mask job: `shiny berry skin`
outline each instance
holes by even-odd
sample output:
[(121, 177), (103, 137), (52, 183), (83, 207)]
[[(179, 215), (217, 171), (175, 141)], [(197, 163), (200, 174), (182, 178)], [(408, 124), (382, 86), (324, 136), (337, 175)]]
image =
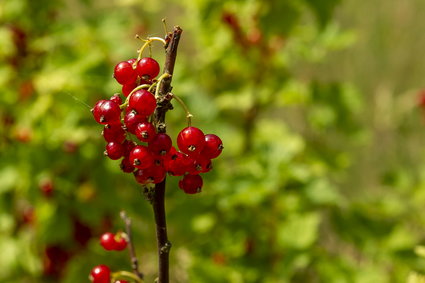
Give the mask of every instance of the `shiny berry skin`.
[(113, 283), (130, 283), (128, 281), (124, 280), (118, 280)]
[(90, 278), (93, 283), (110, 283), (110, 279), (111, 272), (109, 268), (105, 265), (98, 265), (92, 269), (90, 274)]
[(116, 142), (121, 143), (125, 140), (126, 134), (121, 124), (113, 124), (111, 125), (105, 125), (104, 129), (102, 132), (103, 138), (104, 136), (105, 141), (110, 142)]
[(140, 60), (137, 65), (137, 72), (140, 77), (145, 80), (149, 80), (153, 79), (159, 74), (160, 68), (160, 67), (157, 61), (152, 58), (148, 57), (145, 57)]
[(109, 251), (117, 249), (116, 248), (115, 234), (108, 232), (103, 234), (102, 234), (100, 238), (100, 243), (104, 249)]
[(156, 106), (156, 100), (153, 94), (144, 89), (140, 89), (132, 94), (129, 100), (129, 108), (136, 111), (139, 115), (145, 116), (149, 116), (152, 115), (155, 110)]
[(136, 128), (135, 131), (135, 133), (138, 139), (143, 142), (148, 142), (152, 141), (155, 137), (156, 133), (155, 127), (150, 123), (149, 122), (145, 122), (143, 123), (139, 123)]
[(160, 155), (164, 156), (167, 152), (169, 152), (172, 146), (172, 141), (170, 137), (165, 133), (158, 133), (151, 142), (150, 141), (148, 147), (151, 152), (156, 155)]
[(110, 100), (101, 100), (97, 102), (92, 110), (92, 113), (96, 121), (101, 124), (115, 124), (120, 123), (120, 120), (121, 110), (118, 104)]
[(127, 62), (133, 65), (136, 61), (137, 59), (136, 58), (132, 58), (132, 59), (127, 60)]
[(115, 94), (109, 99), (112, 101), (118, 104), (119, 105), (123, 104), (122, 103), (122, 100), (119, 94)]
[(195, 127), (187, 127), (182, 130), (178, 135), (177, 140), (177, 144), (180, 150), (185, 153), (191, 156), (195, 156), (197, 155), (201, 152), (205, 145), (205, 138), (203, 132), (199, 129)]
[(131, 164), (135, 167), (139, 169), (145, 169), (153, 165), (154, 161), (154, 159), (152, 155), (148, 149), (144, 146), (138, 145), (130, 152), (129, 159)]
[(138, 114), (134, 111), (129, 111), (124, 117), (124, 123), (127, 129), (130, 133), (134, 134), (138, 124), (141, 123), (146, 122), (146, 117)]
[(223, 144), (220, 138), (217, 136), (213, 134), (208, 134), (206, 135), (205, 136), (205, 145), (201, 153), (201, 155), (211, 159), (218, 157), (221, 153), (223, 148)]
[(109, 157), (110, 159), (115, 160), (116, 160), (124, 156), (124, 147), (121, 143), (115, 142), (109, 142), (106, 146), (105, 155)]
[(137, 88), (137, 86), (136, 82), (132, 82), (134, 83), (124, 84), (122, 87), (122, 92), (125, 97), (127, 97), (136, 86)]
[(179, 188), (183, 190), (185, 193), (190, 194), (195, 194), (201, 192), (201, 190), (203, 183), (202, 177), (198, 175), (185, 175), (179, 182)]
[(133, 83), (137, 78), (137, 74), (136, 70), (133, 69), (132, 64), (126, 61), (122, 61), (115, 66), (114, 71), (114, 77), (117, 81), (118, 83), (123, 85), (126, 84)]
[(130, 173), (134, 172), (135, 168), (131, 163), (128, 157), (125, 157), (121, 162), (120, 167), (122, 171), (126, 173)]
[(127, 240), (122, 236), (118, 236), (118, 239), (116, 235), (115, 240), (115, 250), (117, 251), (121, 251), (125, 249), (126, 249), (127, 245)]

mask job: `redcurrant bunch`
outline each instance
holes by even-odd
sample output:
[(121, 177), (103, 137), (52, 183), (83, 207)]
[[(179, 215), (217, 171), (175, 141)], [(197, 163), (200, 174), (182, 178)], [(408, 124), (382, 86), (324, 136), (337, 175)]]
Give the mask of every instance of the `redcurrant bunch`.
[[(159, 64), (152, 58), (146, 57), (119, 62), (114, 68), (114, 76), (118, 83), (122, 84), (122, 94), (127, 99), (123, 102), (120, 94), (115, 94), (108, 100), (101, 100), (97, 102), (92, 110), (93, 115), (96, 121), (104, 126), (102, 134), (106, 142), (105, 155), (114, 160), (121, 159), (121, 170), (126, 173), (133, 173), (137, 182), (143, 185), (162, 183), (167, 173), (173, 176), (183, 176), (178, 185), (186, 194), (194, 194), (200, 192), (203, 184), (202, 177), (198, 174), (209, 172), (212, 168), (211, 160), (219, 156), (223, 148), (222, 140), (214, 134), (205, 134), (198, 128), (189, 125), (191, 115), (182, 101), (174, 95), (172, 95), (184, 108), (187, 114), (189, 126), (180, 131), (176, 139), (178, 151), (173, 145), (172, 140), (166, 133), (158, 132), (152, 121), (152, 116), (157, 108), (157, 98), (155, 94), (163, 78), (168, 76), (165, 74), (156, 79), (160, 71)], [(114, 249), (112, 244), (103, 245), (107, 250)], [(107, 238), (112, 235), (103, 234)]]

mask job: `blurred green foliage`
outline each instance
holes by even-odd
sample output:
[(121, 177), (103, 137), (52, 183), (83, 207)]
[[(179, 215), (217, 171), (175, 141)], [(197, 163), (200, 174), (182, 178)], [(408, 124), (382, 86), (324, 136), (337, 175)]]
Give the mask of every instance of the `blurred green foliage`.
[[(423, 172), (423, 114), (416, 107), (416, 94), (425, 70), (419, 66), (425, 41), (417, 39), (421, 24), (414, 20), (424, 6), (420, 1), (379, 1), (382, 10), (374, 11), (372, 5), (352, 0), (219, 1), (209, 0), (186, 1), (80, 0), (47, 1), (3, 0), (0, 4), (0, 252), (0, 282), (88, 282), (87, 276), (94, 265), (107, 263), (115, 270), (130, 268), (127, 254), (102, 251), (97, 238), (103, 231), (124, 229), (117, 213), (124, 208), (133, 219), (137, 251), (149, 283), (156, 277), (156, 247), (151, 209), (132, 177), (120, 172), (118, 162), (104, 159), (101, 129), (92, 118), (88, 106), (121, 90), (111, 76), (116, 62), (134, 57), (141, 42), (133, 40), (133, 36), (163, 35), (161, 20), (166, 15), (169, 25), (179, 24), (184, 30), (173, 80), (174, 92), (186, 101), (195, 117), (193, 123), (208, 133), (217, 133), (223, 140), (225, 148), (213, 171), (205, 176), (203, 193), (189, 197), (177, 189), (177, 178), (168, 178), (167, 205), (169, 237), (173, 244), (171, 255), (172, 282), (404, 282), (424, 282), (425, 260), (414, 253), (415, 246), (424, 242), (425, 176)], [(177, 106), (167, 116), (169, 133), (174, 137), (184, 125), (184, 112)], [(163, 50), (155, 44), (152, 55), (163, 63)], [(394, 50), (391, 39), (399, 39), (405, 48)], [(392, 28), (399, 25), (409, 31), (409, 36)]]

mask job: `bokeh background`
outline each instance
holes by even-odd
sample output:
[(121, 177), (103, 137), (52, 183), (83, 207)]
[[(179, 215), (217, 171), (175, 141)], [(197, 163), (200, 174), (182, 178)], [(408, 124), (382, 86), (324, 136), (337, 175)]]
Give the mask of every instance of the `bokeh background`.
[[(24, 282), (88, 282), (88, 275), (93, 265), (108, 264), (113, 270), (130, 269), (127, 253), (106, 252), (99, 246), (98, 237), (102, 232), (124, 229), (118, 213), (124, 208), (133, 220), (136, 247), (147, 283), (156, 278), (156, 247), (152, 210), (133, 178), (121, 172), (117, 162), (105, 158), (101, 126), (95, 123), (89, 110), (96, 101), (121, 90), (111, 75), (116, 62), (135, 57), (141, 44), (134, 36), (164, 36), (161, 18), (166, 18), (169, 26), (180, 25), (184, 30), (173, 80), (174, 92), (186, 101), (195, 117), (193, 123), (207, 133), (217, 133), (226, 145), (222, 156), (214, 162), (214, 170), (205, 176), (203, 193), (191, 197), (177, 188), (178, 177), (168, 178), (166, 202), (171, 252), (171, 282), (374, 282), (424, 282), (425, 262), (419, 245), (425, 244), (425, 220), (424, 115), (420, 90), (425, 87), (425, 2), (421, 0), (402, 1), (392, 0), (276, 0), (224, 1), (202, 0), (113, 0), (1, 0), (0, 5), (0, 281), (5, 283)], [(167, 116), (169, 133), (174, 137), (185, 124), (183, 110), (176, 106)], [(161, 45), (153, 44), (152, 54), (163, 65), (164, 56)]]

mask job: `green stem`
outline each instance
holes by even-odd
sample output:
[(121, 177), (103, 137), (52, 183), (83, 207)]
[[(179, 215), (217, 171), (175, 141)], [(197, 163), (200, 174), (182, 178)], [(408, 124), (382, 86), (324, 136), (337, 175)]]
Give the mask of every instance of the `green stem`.
[(159, 97), (159, 93), (160, 85), (165, 78), (168, 78), (172, 76), (168, 73), (164, 73), (158, 78), (157, 85), (155, 93), (155, 98), (158, 98)]
[(139, 283), (143, 283), (145, 282), (133, 273), (126, 271), (119, 271), (117, 272), (112, 273), (112, 276), (113, 280), (122, 278), (123, 277), (130, 278), (136, 282)]
[(137, 64), (140, 60), (142, 57), (143, 52), (146, 47), (151, 45), (150, 44), (154, 41), (159, 41), (166, 45), (166, 41), (162, 38), (158, 37), (148, 37), (146, 41), (142, 47), (140, 48), (138, 57), (136, 61), (133, 65), (133, 70), (137, 65)]
[(176, 99), (183, 108), (186, 114), (186, 116), (188, 127), (192, 126), (191, 125), (191, 119), (193, 116), (190, 112), (188, 108), (185, 103), (184, 103), (182, 99), (181, 99), (177, 96), (174, 94), (172, 94), (172, 98)]

